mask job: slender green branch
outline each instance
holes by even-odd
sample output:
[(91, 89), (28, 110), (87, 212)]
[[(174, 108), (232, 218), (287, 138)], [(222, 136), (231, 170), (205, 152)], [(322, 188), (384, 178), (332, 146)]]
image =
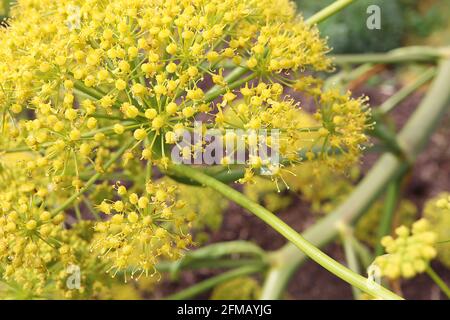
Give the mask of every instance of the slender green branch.
[(433, 270), (431, 266), (429, 266), (426, 270), (427, 273), (430, 277), (438, 286), (447, 297), (449, 300), (450, 298), (450, 289), (447, 285), (437, 273)]
[[(356, 252), (353, 244), (352, 237), (353, 239), (352, 232), (347, 226), (343, 225), (340, 229), (340, 235), (343, 245), (345, 255), (348, 267), (354, 272), (358, 274), (361, 274), (360, 266), (358, 260)], [(353, 297), (358, 300), (361, 294), (361, 290), (360, 290), (352, 286)]]
[(379, 256), (384, 253), (384, 249), (381, 243), (381, 238), (391, 233), (393, 219), (396, 207), (397, 207), (399, 196), (400, 186), (402, 178), (399, 178), (389, 184), (384, 202), (384, 208), (382, 216), (379, 225), (377, 235), (377, 244), (375, 250), (375, 256)]
[(255, 256), (261, 258), (261, 260), (264, 260), (266, 256), (266, 252), (254, 243), (246, 241), (238, 240), (236, 241), (230, 241), (211, 244), (207, 246), (198, 249), (187, 254), (181, 261), (185, 265), (192, 260), (208, 258), (217, 258), (229, 255), (242, 254)]
[[(257, 259), (240, 259), (225, 258), (221, 259), (207, 259), (197, 260), (187, 265), (183, 265), (180, 270), (188, 270), (209, 269), (207, 270), (216, 269), (229, 269), (236, 268), (244, 266), (257, 266), (263, 268), (263, 267), (267, 268), (269, 264)], [(177, 278), (175, 277), (179, 274), (173, 270), (179, 267), (175, 266), (176, 262), (168, 262), (164, 261), (157, 264), (156, 269), (160, 272), (167, 272), (171, 274), (172, 278)]]
[[(304, 237), (318, 247), (322, 247), (334, 239), (337, 234), (337, 226), (340, 221), (349, 222), (356, 220), (377, 198), (384, 190), (388, 183), (404, 173), (408, 168), (408, 164), (390, 153), (383, 155), (344, 203), (333, 212), (303, 233)], [(440, 66), (438, 74), (425, 98), (401, 132), (399, 136), (404, 142), (408, 141), (408, 152), (415, 157), (422, 151), (425, 144), (436, 127), (443, 113), (448, 110), (448, 102), (450, 94), (448, 90), (448, 83), (450, 83), (450, 59), (443, 62)], [(272, 259), (275, 263), (268, 273), (262, 295), (262, 299), (276, 299), (281, 297), (290, 279), (301, 264), (306, 261), (307, 256), (290, 243), (272, 254)]]
[[(383, 191), (386, 185), (390, 180), (403, 173), (408, 168), (403, 162), (390, 153), (383, 156), (366, 176), (354, 191), (339, 208), (318, 222), (303, 233), (304, 237), (316, 246), (321, 247), (333, 240), (337, 234), (337, 226), (341, 223), (350, 223), (367, 210), (373, 202)], [(288, 244), (278, 251), (274, 252), (272, 261), (276, 261), (267, 276), (262, 297), (264, 299), (277, 299), (281, 297), (289, 281), (297, 269), (308, 258), (305, 254), (301, 252), (293, 244)]]
[[(206, 102), (210, 102), (212, 101), (221, 95), (227, 92), (228, 90), (237, 88), (246, 83), (257, 77), (257, 73), (252, 73), (246, 77), (235, 81), (231, 83), (229, 83), (227, 87), (213, 87), (211, 91), (210, 91), (205, 95), (204, 100)], [(239, 67), (235, 70), (239, 71), (236, 73), (243, 72), (247, 72), (247, 70), (243, 68)]]
[(350, 54), (334, 55), (334, 63), (339, 65), (352, 64), (378, 63), (381, 64), (391, 64), (411, 62), (435, 62), (442, 58), (446, 58), (448, 55), (448, 48), (443, 48), (421, 47), (411, 46), (413, 47), (406, 47), (393, 50), (387, 53), (363, 54)]
[(106, 94), (104, 92), (100, 92), (98, 89), (94, 88), (88, 87), (82, 82), (78, 80), (74, 82), (74, 85), (75, 89), (79, 90), (82, 93), (95, 99), (99, 100), (103, 98)]
[(239, 79), (248, 72), (249, 72), (249, 69), (242, 67), (237, 67), (231, 71), (225, 78), (224, 81), (228, 84), (230, 84), (234, 82)]
[(240, 268), (229, 271), (208, 279), (186, 289), (172, 295), (171, 295), (165, 299), (170, 300), (182, 300), (192, 298), (204, 292), (209, 290), (222, 283), (239, 277), (259, 272), (263, 270), (260, 266), (245, 266)]
[(84, 195), (82, 197), (83, 202), (96, 221), (100, 221), (101, 219), (99, 214), (94, 208), (89, 199)]
[(265, 222), (301, 250), (312, 259), (329, 271), (345, 281), (371, 295), (385, 299), (402, 299), (390, 291), (382, 287), (373, 288), (367, 285), (367, 279), (345, 267), (321, 251), (305, 239), (288, 225), (272, 213), (260, 205), (249, 200), (245, 195), (196, 169), (187, 166), (177, 165), (171, 165), (169, 169), (180, 175), (184, 175), (198, 182), (215, 190), (244, 208), (248, 210)]
[(384, 102), (377, 110), (376, 108), (376, 113), (384, 115), (390, 112), (399, 104), (403, 101), (418, 89), (422, 86), (428, 82), (433, 79), (436, 74), (436, 68), (432, 67), (424, 73), (417, 79), (412, 83), (406, 86)]
[(416, 158), (423, 149), (445, 113), (449, 111), (450, 90), (449, 92), (450, 74), (450, 58), (441, 63), (437, 76), (426, 96), (422, 101), (419, 107), (406, 124), (398, 136), (402, 149), (406, 151), (411, 159)]
[(372, 254), (368, 248), (352, 235), (351, 239), (353, 246), (353, 247), (359, 258), (364, 269), (367, 269), (372, 263), (374, 259), (374, 258)]
[[(85, 192), (102, 176), (102, 172), (98, 172), (92, 176), (79, 191), (75, 193), (64, 202), (63, 204), (56, 208), (51, 212), (53, 216), (64, 210), (70, 206), (76, 199)], [(132, 139), (123, 145), (111, 158), (104, 166), (103, 168), (105, 171), (120, 158), (123, 154), (131, 145), (136, 140)]]
[[(32, 151), (37, 151), (39, 150), (35, 150), (28, 146), (21, 146), (23, 147), (19, 147), (8, 149), (0, 149), (0, 154), (3, 153), (14, 153)], [(53, 145), (52, 144), (54, 143), (51, 142), (49, 143), (44, 143), (39, 146), (43, 148)]]
[[(228, 242), (215, 243), (188, 253), (181, 259), (172, 264), (171, 272), (174, 277), (180, 270), (193, 265), (209, 265), (213, 264), (220, 259), (226, 256), (234, 255), (238, 254), (244, 256), (253, 256), (259, 260), (254, 259), (255, 261), (259, 261), (259, 264), (265, 264), (267, 261), (267, 253), (254, 243), (245, 241), (230, 241)], [(230, 262), (231, 265), (234, 264)]]
[(326, 79), (324, 86), (325, 89), (330, 88), (338, 84), (342, 86), (346, 86), (350, 82), (361, 77), (372, 69), (374, 68), (373, 64), (367, 63), (369, 64), (364, 64), (357, 67), (349, 71), (347, 68), (341, 70), (337, 73)]
[(405, 152), (402, 148), (399, 141), (395, 131), (390, 127), (381, 119), (377, 120), (376, 116), (374, 115), (373, 119), (375, 123), (373, 130), (369, 131), (369, 134), (374, 137), (378, 138), (389, 151), (407, 160), (407, 156)]
[(339, 12), (357, 0), (338, 0), (323, 9), (312, 16), (306, 20), (307, 23), (311, 25), (317, 24), (325, 20), (330, 17)]

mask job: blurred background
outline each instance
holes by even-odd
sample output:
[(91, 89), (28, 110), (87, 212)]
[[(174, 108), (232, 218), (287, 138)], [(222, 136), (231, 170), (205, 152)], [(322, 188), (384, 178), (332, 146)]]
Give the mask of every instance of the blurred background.
[[(323, 35), (329, 37), (329, 44), (333, 49), (334, 53), (384, 52), (404, 45), (441, 45), (450, 43), (450, 23), (448, 16), (450, 9), (450, 1), (442, 0), (358, 0), (337, 15), (321, 23), (319, 27)], [(298, 10), (302, 12), (306, 18), (334, 1), (330, 0), (296, 0)], [(366, 11), (370, 5), (378, 5), (381, 9), (381, 30), (370, 30), (365, 26), (368, 15)]]

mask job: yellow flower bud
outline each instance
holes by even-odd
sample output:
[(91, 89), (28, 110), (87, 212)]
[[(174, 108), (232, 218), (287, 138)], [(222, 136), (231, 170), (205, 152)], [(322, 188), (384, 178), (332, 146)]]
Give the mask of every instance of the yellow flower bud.
[(146, 130), (142, 129), (139, 129), (135, 130), (133, 135), (136, 140), (140, 141), (144, 140), (147, 136), (147, 134)]

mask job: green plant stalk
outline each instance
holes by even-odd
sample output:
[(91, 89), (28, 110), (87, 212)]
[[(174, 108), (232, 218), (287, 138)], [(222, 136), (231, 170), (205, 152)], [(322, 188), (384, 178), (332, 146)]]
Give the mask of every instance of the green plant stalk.
[(363, 64), (367, 63), (382, 64), (393, 64), (411, 62), (435, 62), (442, 58), (446, 58), (450, 56), (448, 52), (449, 48), (440, 48), (424, 47), (410, 46), (412, 47), (407, 47), (396, 49), (386, 53), (364, 54), (349, 54), (333, 55), (334, 63), (339, 65), (352, 64)]
[[(54, 216), (67, 208), (80, 196), (90, 188), (102, 175), (102, 173), (98, 172), (93, 175), (79, 191), (75, 193), (63, 203), (63, 204), (56, 208), (50, 213)], [(111, 165), (115, 163), (132, 144), (136, 141), (132, 139), (123, 145), (111, 158), (105, 165), (103, 169), (106, 171)]]
[(312, 25), (317, 24), (325, 20), (339, 12), (357, 0), (338, 0), (333, 3), (318, 12), (312, 16), (308, 19), (306, 21), (307, 24)]
[(399, 198), (400, 187), (401, 181), (401, 177), (389, 184), (386, 194), (383, 213), (379, 225), (377, 235), (377, 239), (375, 251), (375, 256), (379, 256), (384, 253), (384, 249), (381, 243), (381, 239), (385, 236), (391, 233), (392, 226), (395, 210), (397, 206)]
[(308, 256), (329, 271), (350, 284), (374, 296), (386, 299), (401, 299), (400, 297), (388, 290), (380, 286), (375, 288), (367, 286), (367, 279), (345, 267), (321, 251), (305, 239), (297, 232), (271, 212), (260, 205), (251, 201), (244, 195), (238, 191), (198, 170), (187, 166), (179, 165), (171, 165), (169, 169), (180, 175), (184, 175), (198, 182), (215, 190), (236, 203), (254, 214), (291, 242)]
[[(338, 235), (338, 226), (342, 224), (350, 224), (360, 215), (366, 211), (370, 206), (384, 190), (385, 185), (392, 179), (406, 171), (408, 166), (392, 154), (385, 154), (377, 163), (361, 182), (345, 202), (334, 211), (308, 229), (303, 233), (303, 237), (318, 247), (322, 247), (332, 241)], [(300, 265), (307, 260), (308, 256), (301, 252), (293, 244), (287, 244), (279, 250), (272, 253), (272, 267), (268, 272), (263, 290), (262, 299), (280, 299), (291, 278)]]
[(445, 113), (449, 110), (450, 90), (449, 92), (450, 74), (450, 58), (441, 62), (438, 73), (432, 86), (416, 111), (404, 127), (398, 136), (398, 140), (403, 149), (408, 154), (410, 159), (415, 159), (420, 153), (426, 145), (431, 135), (434, 131)]
[(392, 111), (392, 110), (409, 96), (422, 86), (428, 82), (433, 79), (436, 74), (436, 68), (432, 67), (425, 72), (412, 83), (406, 86), (384, 102), (374, 113), (384, 115)]
[(450, 289), (438, 274), (429, 266), (426, 270), (427, 273), (430, 277), (438, 286), (447, 297), (449, 300), (450, 298)]
[[(318, 247), (322, 247), (334, 239), (337, 234), (337, 226), (339, 222), (349, 223), (355, 220), (366, 211), (384, 190), (385, 186), (408, 170), (409, 165), (391, 153), (386, 153), (378, 161), (359, 184), (347, 200), (334, 211), (303, 233), (304, 237)], [(414, 159), (420, 153), (442, 116), (448, 109), (448, 103), (450, 94), (448, 90), (448, 83), (450, 83), (450, 59), (441, 62), (438, 73), (428, 93), (399, 135), (399, 139), (407, 143), (407, 150)], [(290, 280), (300, 265), (307, 260), (307, 256), (290, 243), (272, 254), (273, 267), (269, 270), (263, 290), (262, 299), (277, 299), (281, 297)]]
[(82, 82), (78, 80), (74, 82), (74, 85), (75, 89), (86, 95), (96, 99), (98, 100), (102, 99), (105, 95), (104, 93), (97, 90), (98, 89), (88, 87)]
[(351, 238), (351, 239), (353, 247), (358, 256), (360, 261), (363, 268), (366, 269), (372, 264), (373, 260), (373, 256), (369, 249), (355, 238), (353, 234)]
[[(252, 256), (256, 258), (253, 262), (257, 261), (260, 265), (263, 264), (267, 265), (267, 253), (254, 243), (245, 241), (230, 241), (228, 242), (214, 243), (187, 253), (183, 258), (171, 264), (171, 273), (172, 277), (176, 277), (180, 270), (193, 265), (213, 265), (220, 259), (221, 261), (225, 257), (229, 257), (232, 255), (238, 255), (247, 257)], [(230, 266), (233, 262), (239, 263), (240, 261), (236, 259), (232, 260), (228, 258)]]
[(344, 67), (341, 71), (334, 75), (328, 78), (327, 79), (324, 84), (324, 88), (326, 89), (334, 86), (337, 84), (342, 85), (340, 86), (345, 86), (350, 82), (362, 76), (373, 68), (373, 64), (367, 63), (369, 64), (364, 64), (357, 67), (349, 71), (345, 69), (349, 69)]
[[(345, 255), (347, 264), (350, 269), (357, 274), (361, 274), (360, 266), (358, 260), (353, 244), (351, 230), (349, 230), (347, 226), (343, 226), (340, 232), (340, 236), (342, 241)], [(352, 286), (352, 290), (355, 300), (358, 300), (361, 294), (361, 290)]]
[[(181, 270), (188, 270), (209, 269), (207, 270), (216, 269), (231, 269), (249, 265), (264, 268), (268, 268), (268, 263), (263, 262), (259, 259), (245, 259), (247, 258), (240, 259), (224, 258), (222, 259), (208, 259), (198, 260), (193, 262), (188, 265), (181, 266)], [(171, 274), (172, 278), (176, 278), (177, 274), (173, 272), (174, 268), (178, 268), (178, 266), (174, 266), (175, 262), (162, 261), (156, 265), (156, 269), (160, 272), (166, 272)]]
[(382, 119), (377, 119), (375, 115), (372, 119), (376, 122), (372, 131), (368, 132), (371, 136), (378, 138), (387, 149), (393, 153), (401, 157), (408, 158), (404, 153), (396, 135), (396, 133), (393, 129), (386, 125), (385, 121)]
[(236, 241), (231, 241), (215, 243), (208, 245), (191, 252), (187, 253), (179, 262), (184, 265), (194, 260), (198, 259), (209, 258), (217, 258), (229, 255), (234, 255), (238, 254), (251, 255), (258, 257), (263, 261), (266, 257), (266, 252), (258, 246), (252, 242), (246, 241), (238, 240)]
[[(237, 88), (246, 83), (254, 79), (258, 76), (256, 73), (253, 73), (242, 79), (237, 80), (231, 83), (229, 83), (227, 87), (214, 87), (205, 95), (204, 100), (205, 103), (211, 102), (221, 95), (225, 93), (229, 90), (231, 90)], [(246, 72), (248, 71), (243, 68), (239, 67), (237, 69), (232, 71), (233, 72), (238, 71), (237, 74), (238, 72), (243, 70)]]
[(200, 294), (213, 288), (219, 284), (239, 277), (259, 272), (263, 270), (260, 266), (243, 266), (243, 267), (232, 270), (210, 278), (186, 289), (174, 294), (167, 297), (166, 300), (182, 300), (192, 298)]

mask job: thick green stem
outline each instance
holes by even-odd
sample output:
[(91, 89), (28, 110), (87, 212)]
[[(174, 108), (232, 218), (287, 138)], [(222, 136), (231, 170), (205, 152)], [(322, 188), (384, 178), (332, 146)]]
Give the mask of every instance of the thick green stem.
[(437, 273), (429, 266), (426, 270), (427, 273), (430, 277), (438, 286), (447, 297), (449, 300), (450, 298), (450, 289), (447, 285)]
[(420, 47), (413, 46), (411, 47), (406, 47), (393, 50), (387, 53), (363, 54), (350, 54), (334, 55), (334, 63), (339, 65), (352, 64), (378, 63), (379, 64), (392, 64), (410, 62), (435, 62), (441, 58), (445, 58), (449, 56), (449, 48), (442, 48)]
[(177, 165), (172, 165), (169, 169), (177, 174), (185, 176), (217, 191), (226, 197), (254, 214), (269, 225), (312, 259), (329, 271), (350, 284), (371, 295), (385, 299), (401, 299), (397, 295), (382, 287), (373, 288), (367, 285), (367, 279), (345, 267), (321, 251), (309, 242), (293, 229), (272, 213), (260, 205), (249, 200), (245, 195), (196, 169), (187, 166)]
[(357, 0), (338, 0), (326, 7), (312, 16), (306, 20), (307, 23), (311, 25), (317, 24), (323, 21), (344, 9), (346, 7), (356, 1)]
[(422, 86), (428, 82), (433, 79), (436, 74), (436, 68), (432, 67), (424, 73), (417, 79), (412, 83), (406, 86), (399, 91), (394, 95), (385, 101), (376, 111), (377, 114), (381, 114), (383, 115), (388, 113), (394, 109), (394, 108)]
[(255, 262), (261, 265), (267, 265), (267, 256), (266, 252), (252, 242), (242, 241), (228, 241), (230, 242), (215, 243), (187, 253), (183, 258), (173, 263), (172, 262), (171, 273), (174, 277), (180, 270), (194, 266), (198, 267), (215, 265), (219, 260), (228, 265), (239, 264), (240, 260), (230, 260), (227, 262), (222, 258), (238, 255), (248, 257), (253, 256), (258, 259), (253, 259), (252, 263)]
[(172, 278), (176, 278), (178, 274), (177, 271), (186, 270), (210, 269), (232, 269), (245, 266), (257, 266), (263, 268), (267, 268), (268, 264), (258, 259), (241, 259), (224, 258), (222, 259), (210, 259), (198, 260), (193, 262), (188, 265), (181, 267), (181, 270), (177, 270), (176, 262), (161, 262), (156, 265), (156, 269), (160, 272), (167, 272), (171, 274)]
[(384, 253), (384, 249), (381, 243), (381, 238), (387, 235), (391, 232), (394, 213), (398, 203), (399, 193), (400, 189), (401, 179), (397, 179), (389, 184), (385, 199), (385, 204), (382, 216), (380, 222), (377, 235), (377, 243), (375, 251), (375, 255), (378, 256), (382, 255)]
[[(339, 221), (350, 222), (356, 220), (377, 198), (384, 190), (387, 184), (406, 172), (410, 165), (388, 152), (378, 161), (345, 202), (329, 215), (304, 232), (304, 237), (318, 247), (322, 247), (334, 239), (337, 234), (337, 226)], [(436, 127), (443, 113), (447, 111), (449, 98), (448, 83), (450, 83), (450, 59), (443, 62), (440, 67), (437, 76), (425, 98), (399, 135), (399, 139), (405, 142), (411, 157), (415, 158), (422, 150), (426, 142)], [(281, 297), (289, 281), (297, 269), (308, 258), (292, 244), (288, 244), (278, 251), (273, 253), (274, 264), (267, 276), (262, 296), (263, 299), (276, 299)]]
[(370, 135), (377, 138), (382, 142), (383, 146), (393, 153), (403, 158), (407, 159), (407, 155), (404, 153), (396, 135), (396, 132), (391, 128), (382, 120), (378, 120), (374, 114), (373, 120), (375, 121), (375, 125), (373, 130), (369, 132)]
[(356, 239), (354, 235), (352, 235), (351, 239), (353, 247), (359, 258), (362, 266), (365, 269), (369, 268), (373, 261), (373, 256), (369, 249), (357, 239)]
[[(389, 181), (405, 171), (407, 167), (404, 163), (392, 154), (388, 154), (383, 156), (366, 176), (345, 202), (337, 209), (304, 232), (303, 237), (318, 247), (322, 247), (327, 244), (335, 238), (337, 234), (338, 226), (343, 223), (348, 224), (355, 220), (358, 216), (367, 210), (376, 199), (384, 190), (385, 186)], [(304, 253), (299, 251), (293, 244), (288, 244), (279, 250), (273, 253), (273, 259), (274, 263), (267, 276), (262, 295), (262, 299), (280, 299), (290, 279), (301, 264), (306, 261), (307, 257)]]
[(372, 118), (375, 123), (374, 130), (368, 132), (382, 141), (388, 149), (400, 156), (407, 158), (403, 152), (396, 135), (396, 132), (386, 124), (386, 114), (390, 112), (415, 91), (433, 78), (436, 74), (436, 67), (431, 67), (431, 68), (411, 84), (405, 87), (388, 99), (378, 108), (374, 110)]
[[(342, 226), (340, 233), (341, 238), (348, 267), (354, 272), (358, 274), (361, 274), (360, 266), (358, 260), (356, 252), (353, 244), (352, 235), (352, 231), (346, 226)], [(358, 300), (361, 294), (360, 290), (352, 286), (353, 297)]]
[(240, 268), (226, 272), (214, 277), (208, 279), (186, 289), (170, 296), (165, 299), (170, 300), (182, 300), (192, 298), (200, 294), (213, 288), (217, 285), (224, 282), (243, 276), (251, 274), (256, 273), (263, 269), (259, 266), (245, 266)]

